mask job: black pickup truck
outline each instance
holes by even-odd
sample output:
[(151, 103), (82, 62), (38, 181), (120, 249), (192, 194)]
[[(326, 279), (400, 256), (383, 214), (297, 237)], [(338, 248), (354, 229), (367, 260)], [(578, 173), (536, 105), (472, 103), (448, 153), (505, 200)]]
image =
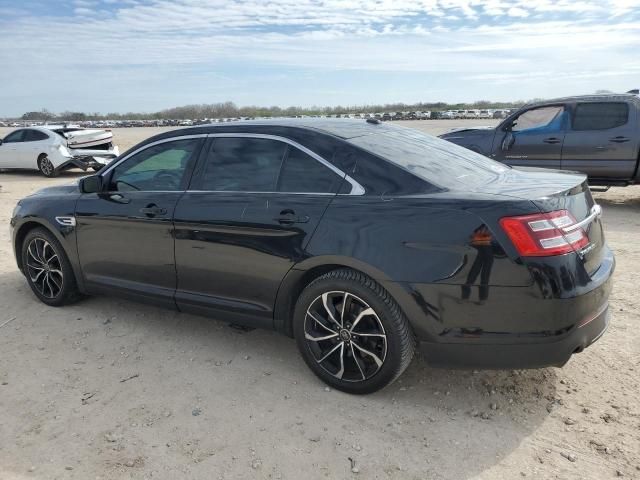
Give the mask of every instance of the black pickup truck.
[(608, 94), (570, 97), (529, 104), (510, 115), (496, 127), (476, 127), (456, 129), (439, 136), (442, 138), (507, 164), (515, 166), (530, 166), (583, 172), (588, 175), (590, 185), (603, 186), (624, 186), (640, 182), (640, 96), (632, 94)]

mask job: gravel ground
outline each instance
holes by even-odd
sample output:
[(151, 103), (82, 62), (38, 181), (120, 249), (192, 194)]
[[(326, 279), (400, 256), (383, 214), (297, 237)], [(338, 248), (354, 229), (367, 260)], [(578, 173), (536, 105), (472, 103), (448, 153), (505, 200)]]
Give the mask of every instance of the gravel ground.
[[(0, 479), (161, 479), (308, 478), (451, 479), (573, 479), (640, 478), (640, 351), (638, 286), (640, 282), (640, 186), (614, 189), (594, 196), (603, 207), (608, 241), (618, 258), (610, 328), (601, 340), (562, 367), (525, 371), (454, 371), (429, 368), (417, 357), (399, 381), (377, 394), (359, 398), (328, 389), (306, 369), (292, 340), (268, 331), (241, 332), (222, 323), (111, 298), (93, 297), (67, 308), (50, 308), (36, 301), (14, 263), (7, 227), (0, 232)], [(52, 180), (25, 173), (0, 173), (0, 222), (7, 225), (16, 200), (44, 186), (72, 181), (81, 174), (73, 171)], [(115, 139), (123, 150), (161, 129), (115, 129)], [(406, 125), (436, 134), (462, 122), (410, 122)]]

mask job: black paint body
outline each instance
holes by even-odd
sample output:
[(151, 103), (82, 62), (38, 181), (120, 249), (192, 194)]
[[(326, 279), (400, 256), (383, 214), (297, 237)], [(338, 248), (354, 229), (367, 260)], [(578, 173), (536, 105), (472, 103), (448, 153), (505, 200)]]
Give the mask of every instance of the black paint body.
[[(120, 157), (161, 139), (189, 135), (202, 135), (200, 153), (189, 168), (191, 176), (180, 191), (167, 193), (139, 192), (128, 194), (128, 203), (115, 202), (108, 192), (81, 194), (77, 185), (48, 188), (20, 201), (11, 221), (16, 251), (28, 230), (39, 224), (51, 230), (62, 244), (74, 268), (80, 290), (90, 294), (110, 293), (250, 326), (269, 328), (291, 335), (292, 310), (299, 293), (310, 280), (333, 268), (350, 267), (371, 276), (388, 290), (408, 318), (429, 362), (439, 365), (508, 368), (564, 364), (573, 352), (582, 350), (605, 331), (614, 259), (605, 242), (599, 218), (589, 227), (590, 251), (549, 257), (521, 258), (499, 224), (500, 217), (569, 209), (578, 220), (586, 217), (593, 203), (584, 175), (505, 168), (495, 173), (492, 181), (466, 188), (443, 188), (436, 178), (430, 183), (393, 163), (356, 146), (351, 138), (399, 128), (362, 122), (284, 121), (206, 126), (172, 131), (149, 139)], [(364, 194), (315, 195), (311, 194), (210, 192), (194, 190), (213, 133), (269, 134), (285, 137), (315, 152), (363, 186)], [(283, 225), (275, 219), (285, 209), (292, 209), (305, 222)], [(471, 240), (480, 227), (491, 234), (491, 245), (474, 246)], [(167, 212), (150, 218), (138, 211), (152, 202)], [(478, 155), (434, 138), (434, 148), (453, 148), (458, 155)], [(60, 216), (76, 217), (76, 228), (62, 226), (54, 219)]]

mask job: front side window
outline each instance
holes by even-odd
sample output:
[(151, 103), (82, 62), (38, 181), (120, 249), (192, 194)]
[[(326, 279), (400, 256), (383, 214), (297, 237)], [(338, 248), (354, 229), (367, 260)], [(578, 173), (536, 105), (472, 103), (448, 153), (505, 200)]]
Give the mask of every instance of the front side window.
[(147, 148), (129, 158), (115, 168), (112, 173), (109, 184), (109, 191), (176, 191), (182, 189), (184, 177), (189, 162), (194, 158), (200, 144), (200, 138), (178, 140), (161, 143)]
[(287, 144), (272, 139), (239, 137), (221, 137), (214, 140), (201, 181), (201, 189), (215, 191), (276, 192), (278, 178), (286, 150)]
[(9, 134), (3, 141), (3, 143), (15, 143), (24, 141), (25, 133), (26, 135), (27, 130), (18, 130)]
[(629, 110), (628, 105), (623, 102), (600, 102), (596, 103), (577, 103), (572, 124), (572, 128), (576, 131), (593, 130), (602, 130), (609, 129), (621, 126), (627, 123)]
[(525, 111), (514, 120), (511, 125), (512, 132), (523, 132), (525, 131), (533, 133), (538, 132), (552, 132), (561, 131), (563, 127), (562, 122), (564, 110), (564, 106), (546, 106)]

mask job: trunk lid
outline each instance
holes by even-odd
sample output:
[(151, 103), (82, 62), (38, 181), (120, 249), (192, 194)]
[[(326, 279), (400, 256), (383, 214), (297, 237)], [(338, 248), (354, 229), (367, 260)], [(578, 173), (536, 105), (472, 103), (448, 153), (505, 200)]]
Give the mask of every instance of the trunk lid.
[(67, 140), (67, 144), (69, 148), (73, 149), (94, 148), (99, 145), (110, 144), (112, 141), (112, 132), (104, 130), (92, 129), (84, 129), (80, 130), (68, 131), (63, 134)]
[(530, 200), (542, 213), (555, 212), (565, 210), (570, 213), (579, 227), (570, 225), (565, 228), (560, 229), (563, 235), (569, 235), (580, 227), (588, 239), (587, 244), (576, 250), (577, 255), (583, 263), (588, 274), (594, 273), (599, 267), (603, 258), (605, 241), (602, 223), (600, 206), (595, 203), (588, 185), (586, 176), (580, 173), (532, 168), (513, 168), (502, 175), (495, 181), (490, 184), (480, 187), (478, 191), (510, 196), (515, 198)]

